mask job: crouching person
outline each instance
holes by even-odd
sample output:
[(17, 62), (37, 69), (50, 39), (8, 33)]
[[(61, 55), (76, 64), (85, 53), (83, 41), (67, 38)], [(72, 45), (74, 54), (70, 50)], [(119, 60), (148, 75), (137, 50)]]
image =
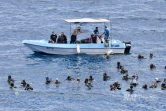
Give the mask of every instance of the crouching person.
[(55, 31), (53, 31), (50, 37), (49, 43), (56, 43), (57, 39), (57, 35), (56, 35)]

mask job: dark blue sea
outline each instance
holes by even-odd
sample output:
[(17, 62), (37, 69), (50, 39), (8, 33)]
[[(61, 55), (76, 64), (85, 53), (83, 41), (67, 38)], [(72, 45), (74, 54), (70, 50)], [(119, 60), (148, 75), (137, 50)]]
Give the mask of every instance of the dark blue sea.
[[(163, 68), (166, 66), (166, 0), (0, 0), (0, 81), (0, 111), (166, 111), (166, 90), (161, 90), (160, 83), (158, 83), (158, 87), (154, 89), (145, 90), (141, 88), (143, 84), (148, 84), (149, 87), (156, 77), (162, 80), (166, 77), (166, 69)], [(28, 39), (28, 40), (32, 39), (36, 40), (40, 39), (44, 39), (48, 40), (53, 30), (58, 34), (64, 32), (70, 40), (70, 25), (63, 20), (73, 18), (105, 18), (110, 20), (112, 25), (111, 32), (111, 38), (123, 41), (131, 41), (132, 47), (129, 55), (121, 54), (110, 55), (110, 59), (106, 59), (105, 55), (71, 55), (67, 56), (57, 55), (50, 55), (38, 54), (33, 52), (22, 44), (22, 40)], [(128, 70), (128, 74), (131, 76), (136, 73), (139, 77), (138, 81), (139, 85), (133, 89), (136, 90), (131, 94), (125, 90), (130, 87), (130, 81), (126, 81), (122, 80), (122, 75), (116, 67), (118, 61)], [(91, 24), (83, 23), (78, 25), (80, 25), (85, 33), (78, 35), (78, 39), (89, 36), (97, 25), (101, 34), (103, 31), (103, 24)], [(45, 79), (47, 76), (54, 80), (58, 77), (61, 82), (58, 88), (55, 84), (45, 85)], [(92, 82), (93, 88), (89, 89), (84, 85), (84, 79), (92, 75), (96, 79)], [(27, 91), (19, 85), (24, 78), (33, 87), (34, 91)], [(8, 75), (11, 75), (18, 89), (12, 90), (7, 82)], [(122, 90), (110, 91), (110, 84), (113, 84), (117, 80), (121, 85)], [(65, 80), (67, 76), (71, 76), (75, 78), (79, 78), (82, 80), (79, 84), (75, 81), (69, 82)], [(103, 81), (103, 73), (105, 72), (112, 77), (107, 81)], [(138, 60), (137, 58), (138, 54), (142, 54), (146, 59)], [(150, 70), (149, 66), (151, 63), (156, 65), (156, 69)], [(148, 58), (151, 51), (154, 55), (152, 59)], [(73, 23), (72, 29), (76, 26)]]

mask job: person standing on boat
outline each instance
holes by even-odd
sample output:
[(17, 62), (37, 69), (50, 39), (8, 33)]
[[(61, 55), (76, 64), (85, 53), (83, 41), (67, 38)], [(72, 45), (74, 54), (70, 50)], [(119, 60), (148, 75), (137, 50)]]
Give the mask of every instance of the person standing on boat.
[(98, 27), (96, 27), (95, 31), (94, 29), (94, 34), (98, 35), (99, 33)]
[(56, 43), (57, 39), (57, 35), (56, 35), (55, 31), (53, 31), (50, 37), (49, 43)]
[(104, 34), (104, 36), (105, 40), (109, 39), (109, 30), (105, 24), (105, 28), (103, 34), (101, 36)]
[(77, 34), (80, 33), (84, 33), (82, 32), (80, 27), (76, 27), (78, 28), (74, 29), (72, 36), (71, 34), (71, 39), (70, 43), (73, 44), (71, 43), (76, 43), (77, 39)]

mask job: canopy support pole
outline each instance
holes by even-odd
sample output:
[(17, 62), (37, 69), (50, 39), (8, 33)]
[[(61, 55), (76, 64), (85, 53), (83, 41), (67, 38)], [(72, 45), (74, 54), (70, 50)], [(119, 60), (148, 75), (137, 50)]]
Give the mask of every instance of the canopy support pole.
[(70, 24), (70, 38), (71, 36), (71, 22)]
[(110, 33), (111, 45), (112, 43), (112, 25), (110, 21)]

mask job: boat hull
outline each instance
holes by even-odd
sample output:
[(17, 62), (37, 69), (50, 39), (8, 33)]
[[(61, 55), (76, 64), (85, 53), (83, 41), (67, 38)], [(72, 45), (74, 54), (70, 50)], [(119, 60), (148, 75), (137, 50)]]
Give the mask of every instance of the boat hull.
[(109, 46), (105, 46), (105, 44), (56, 44), (48, 43), (47, 41), (43, 40), (25, 40), (24, 39), (23, 44), (33, 51), (36, 52), (50, 54), (66, 55), (75, 54), (123, 54), (125, 50), (125, 43), (117, 43), (117, 41), (115, 45), (115, 43), (111, 43), (107, 44)]

